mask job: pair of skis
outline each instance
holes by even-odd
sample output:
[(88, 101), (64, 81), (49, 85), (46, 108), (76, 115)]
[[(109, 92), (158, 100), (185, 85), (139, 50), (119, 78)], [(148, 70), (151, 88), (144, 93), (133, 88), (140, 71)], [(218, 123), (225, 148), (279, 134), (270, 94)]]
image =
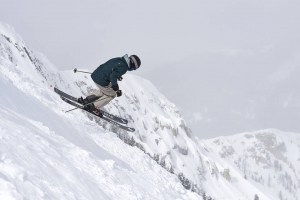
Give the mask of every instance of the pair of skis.
[(122, 118), (111, 114), (102, 110), (99, 110), (102, 116), (102, 117), (99, 116), (91, 112), (89, 112), (83, 109), (85, 105), (80, 104), (77, 102), (77, 98), (70, 95), (62, 91), (57, 88), (54, 88), (54, 91), (60, 96), (62, 100), (71, 105), (83, 110), (96, 116), (122, 129), (130, 132), (134, 132), (135, 130), (134, 128), (128, 127), (126, 125), (128, 122), (128, 120)]

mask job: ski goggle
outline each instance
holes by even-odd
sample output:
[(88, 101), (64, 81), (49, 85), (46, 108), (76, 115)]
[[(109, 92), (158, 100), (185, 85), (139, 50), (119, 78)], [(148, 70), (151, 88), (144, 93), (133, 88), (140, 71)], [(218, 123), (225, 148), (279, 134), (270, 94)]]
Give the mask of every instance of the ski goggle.
[(130, 68), (134, 70), (138, 69), (139, 67), (137, 61), (133, 58), (135, 57), (130, 57)]

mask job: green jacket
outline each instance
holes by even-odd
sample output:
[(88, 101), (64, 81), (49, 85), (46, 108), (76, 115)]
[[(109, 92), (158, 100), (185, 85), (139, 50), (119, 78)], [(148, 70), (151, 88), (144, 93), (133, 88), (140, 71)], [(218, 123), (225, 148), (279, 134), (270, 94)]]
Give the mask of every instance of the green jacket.
[(118, 57), (116, 58), (110, 59), (110, 60), (103, 64), (98, 67), (91, 75), (92, 80), (96, 83), (102, 86), (108, 86), (110, 82), (112, 86), (117, 84), (117, 82), (118, 78), (119, 78), (126, 73), (128, 69), (128, 65), (124, 57)]

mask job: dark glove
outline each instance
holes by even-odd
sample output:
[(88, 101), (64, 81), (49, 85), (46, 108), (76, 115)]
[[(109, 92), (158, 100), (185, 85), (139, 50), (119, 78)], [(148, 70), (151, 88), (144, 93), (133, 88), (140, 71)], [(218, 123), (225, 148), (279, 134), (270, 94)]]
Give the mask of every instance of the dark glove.
[(118, 84), (114, 85), (110, 87), (115, 91), (118, 91), (119, 89), (119, 88)]
[(117, 79), (120, 81), (124, 80), (123, 79), (123, 77), (121, 76)]
[(116, 91), (117, 98), (118, 97), (122, 96), (122, 90), (120, 90)]

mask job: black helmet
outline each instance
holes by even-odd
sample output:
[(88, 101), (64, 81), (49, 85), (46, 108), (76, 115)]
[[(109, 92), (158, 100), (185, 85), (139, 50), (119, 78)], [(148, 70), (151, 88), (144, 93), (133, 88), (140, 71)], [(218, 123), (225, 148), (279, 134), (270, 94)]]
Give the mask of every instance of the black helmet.
[(130, 68), (134, 69), (134, 70), (139, 68), (141, 64), (141, 62), (138, 56), (134, 55), (132, 55), (128, 58), (130, 58)]

